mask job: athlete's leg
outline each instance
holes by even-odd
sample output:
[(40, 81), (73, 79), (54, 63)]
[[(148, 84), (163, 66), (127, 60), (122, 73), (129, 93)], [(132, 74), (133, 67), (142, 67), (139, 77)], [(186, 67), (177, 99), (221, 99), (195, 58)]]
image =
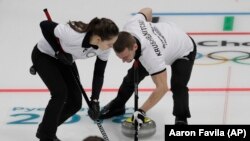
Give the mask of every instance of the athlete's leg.
[(192, 67), (192, 62), (182, 59), (179, 59), (173, 63), (171, 67), (172, 71), (171, 84), (171, 91), (172, 89), (174, 103), (173, 104), (173, 115), (177, 116), (175, 117), (185, 118), (190, 117), (189, 104), (189, 100), (188, 89), (187, 84), (190, 78)]
[(189, 108), (189, 94), (188, 92), (189, 90), (187, 86), (188, 83), (190, 78), (194, 62), (196, 54), (196, 46), (194, 46), (194, 50), (187, 56), (181, 59), (176, 60), (171, 66), (172, 73), (171, 82), (171, 89), (173, 93), (174, 106), (173, 107), (173, 115), (177, 116), (176, 117), (176, 120), (182, 120), (186, 122), (186, 118), (192, 117), (191, 116)]
[(35, 67), (39, 75), (50, 91), (51, 97), (45, 110), (44, 115), (42, 121), (39, 126), (37, 134), (38, 137), (42, 139), (46, 138), (50, 138), (50, 139), (54, 138), (56, 133), (57, 129), (58, 120), (61, 114), (62, 108), (63, 110), (64, 103), (67, 97), (67, 93), (68, 91), (66, 83), (60, 70), (61, 64), (56, 61), (56, 59), (40, 52), (37, 48), (34, 48), (32, 55), (32, 60)]
[[(82, 95), (79, 88), (77, 83), (75, 79), (75, 77), (79, 77), (77, 76), (72, 76), (78, 74), (78, 71), (75, 64), (71, 65), (73, 66), (65, 66), (65, 67), (62, 72), (65, 81), (67, 85), (68, 90), (68, 94), (62, 111), (61, 115), (58, 122), (58, 126), (60, 125), (80, 110), (82, 106)], [(76, 71), (75, 73), (71, 71)]]

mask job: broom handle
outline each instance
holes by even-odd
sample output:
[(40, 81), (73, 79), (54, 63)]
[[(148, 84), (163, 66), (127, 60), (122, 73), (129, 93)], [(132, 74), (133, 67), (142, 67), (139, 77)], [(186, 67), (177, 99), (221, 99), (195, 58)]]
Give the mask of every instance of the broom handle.
[[(138, 93), (138, 65), (139, 61), (137, 60), (135, 60), (134, 65), (134, 84), (135, 88), (134, 93), (134, 110), (137, 111), (138, 109), (138, 98), (139, 100)], [(135, 124), (135, 130), (134, 141), (138, 141), (138, 124)]]

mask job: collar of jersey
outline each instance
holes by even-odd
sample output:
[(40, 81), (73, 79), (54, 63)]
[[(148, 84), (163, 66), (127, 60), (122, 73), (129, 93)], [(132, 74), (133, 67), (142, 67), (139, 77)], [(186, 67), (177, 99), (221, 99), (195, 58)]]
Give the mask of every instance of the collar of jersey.
[(90, 39), (90, 37), (91, 33), (89, 32), (87, 32), (83, 40), (82, 45), (83, 48), (90, 48), (91, 47), (95, 49), (98, 49), (98, 47), (99, 46), (95, 45), (89, 43)]
[(134, 37), (138, 46), (138, 50), (137, 48), (134, 58), (134, 59), (138, 60), (141, 55), (141, 45), (139, 41), (136, 37)]

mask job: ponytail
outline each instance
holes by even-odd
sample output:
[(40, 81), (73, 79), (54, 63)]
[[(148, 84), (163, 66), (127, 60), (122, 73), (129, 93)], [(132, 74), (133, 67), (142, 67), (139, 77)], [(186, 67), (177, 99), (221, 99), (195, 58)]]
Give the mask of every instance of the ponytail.
[(69, 21), (68, 24), (69, 24), (71, 28), (80, 33), (83, 33), (87, 31), (88, 25), (89, 24), (86, 24), (80, 21)]
[(102, 18), (100, 19), (96, 17), (95, 18), (91, 20), (89, 24), (84, 23), (80, 21), (69, 21), (68, 24), (69, 24), (71, 28), (80, 33), (82, 33), (87, 32), (91, 34), (89, 35), (96, 35), (100, 36), (102, 40), (108, 40), (115, 36), (118, 36), (119, 32), (119, 29), (115, 23), (111, 20), (106, 18)]

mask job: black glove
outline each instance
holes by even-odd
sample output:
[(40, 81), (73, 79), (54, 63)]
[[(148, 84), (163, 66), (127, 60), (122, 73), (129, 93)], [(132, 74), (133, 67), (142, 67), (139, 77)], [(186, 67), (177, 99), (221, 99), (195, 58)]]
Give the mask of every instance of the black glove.
[(90, 107), (88, 111), (88, 114), (92, 120), (97, 120), (99, 117), (100, 109), (99, 102), (97, 100), (93, 100), (91, 101), (90, 102)]
[(132, 120), (135, 125), (137, 124), (137, 129), (139, 130), (142, 125), (145, 121), (145, 116), (146, 116), (145, 112), (141, 109), (137, 109), (139, 110), (135, 111), (132, 117)]
[(59, 51), (58, 50), (55, 54), (55, 57), (62, 63), (66, 65), (72, 65), (73, 63), (73, 58), (71, 54), (65, 52)]

